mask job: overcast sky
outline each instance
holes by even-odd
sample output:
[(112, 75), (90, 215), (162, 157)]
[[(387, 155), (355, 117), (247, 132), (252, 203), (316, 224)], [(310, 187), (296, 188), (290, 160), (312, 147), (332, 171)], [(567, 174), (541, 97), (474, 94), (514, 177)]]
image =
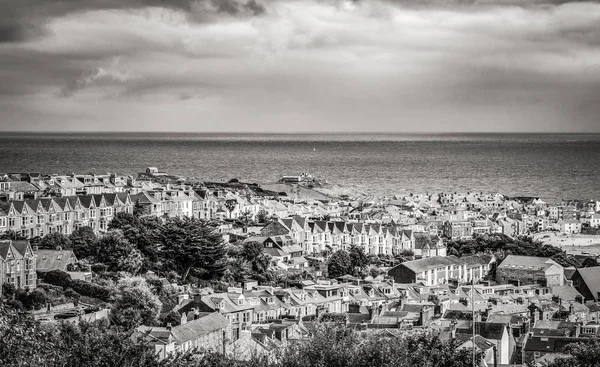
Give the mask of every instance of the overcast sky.
[(528, 131), (535, 132), (600, 132), (600, 3), (523, 0), (365, 0), (361, 1), (313, 0), (20, 0), (0, 2), (0, 129), (24, 131), (223, 131), (284, 132), (307, 131), (490, 132)]

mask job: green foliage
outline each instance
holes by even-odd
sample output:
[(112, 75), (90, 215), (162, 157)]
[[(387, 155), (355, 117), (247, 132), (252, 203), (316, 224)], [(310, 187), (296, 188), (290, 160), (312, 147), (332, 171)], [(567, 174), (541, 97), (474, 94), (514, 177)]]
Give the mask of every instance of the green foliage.
[(31, 315), (22, 313), (0, 305), (0, 366), (21, 367), (29, 366), (44, 367), (78, 367), (82, 366), (91, 367), (123, 366), (134, 367), (157, 367), (161, 365), (146, 344), (136, 343), (131, 339), (131, 332), (123, 332), (102, 322), (90, 324), (84, 322), (79, 325), (68, 323), (42, 325), (33, 319)]
[(230, 213), (234, 210), (237, 205), (237, 200), (233, 199), (229, 199), (225, 201), (225, 206)]
[(330, 256), (328, 266), (328, 274), (330, 278), (337, 278), (347, 274), (351, 274), (353, 270), (352, 265), (352, 261), (347, 251), (340, 250), (335, 252)]
[(263, 209), (261, 209), (257, 214), (257, 215), (256, 219), (258, 223), (267, 223), (267, 222), (269, 218), (268, 213)]
[(145, 325), (149, 326), (157, 324), (159, 315), (162, 308), (162, 304), (157, 295), (153, 293), (151, 288), (143, 277), (133, 277), (131, 278), (123, 278), (119, 280), (114, 302), (111, 311), (111, 316), (113, 321), (116, 325), (125, 327), (127, 329), (131, 329), (141, 325)]
[(46, 234), (38, 244), (39, 248), (50, 249), (54, 250), (59, 248), (64, 249), (71, 249), (72, 245), (71, 241), (68, 237), (61, 233), (57, 232)]
[(359, 271), (365, 268), (369, 263), (369, 259), (365, 253), (362, 247), (353, 245), (349, 249), (349, 253), (351, 264), (352, 269), (358, 268)]
[(453, 341), (443, 342), (435, 336), (426, 332), (418, 331), (398, 337), (391, 337), (385, 333), (380, 333), (367, 335), (351, 330), (328, 324), (322, 324), (313, 331), (311, 338), (291, 345), (281, 353), (278, 366), (293, 367), (307, 367), (311, 366), (334, 367), (343, 367), (347, 366), (358, 367), (366, 366), (391, 367), (407, 367), (411, 366), (432, 367), (463, 367), (472, 366), (472, 358), (469, 350), (456, 350), (457, 343)]
[(228, 262), (227, 270), (225, 272), (225, 279), (231, 282), (240, 282), (247, 278), (251, 274), (250, 266), (249, 262), (242, 258), (230, 258)]
[(489, 235), (481, 235), (468, 240), (448, 241), (447, 246), (448, 250), (461, 256), (478, 254), (482, 253), (493, 254), (498, 254), (502, 259), (508, 255), (534, 256), (539, 257), (550, 257), (563, 251), (560, 249), (550, 245), (546, 245), (527, 236), (515, 238), (507, 236), (503, 234), (493, 234)]
[(46, 272), (42, 272), (39, 274), (39, 278), (43, 279), (46, 283), (58, 286), (65, 288), (69, 287), (71, 283), (71, 279), (70, 275), (63, 271), (57, 269)]
[(56, 354), (53, 333), (51, 329), (42, 328), (31, 316), (22, 313), (17, 310), (0, 305), (0, 350), (0, 366), (9, 366), (13, 367), (30, 366), (49, 366), (53, 359), (52, 356)]
[(134, 244), (139, 251), (152, 263), (159, 260), (156, 243), (158, 242), (159, 232), (162, 225), (162, 219), (153, 216), (142, 217), (122, 212), (115, 215), (109, 224), (109, 230), (120, 230), (130, 243)]
[(587, 258), (583, 261), (582, 266), (583, 267), (594, 267), (598, 266), (598, 263), (596, 259), (592, 258)]
[(12, 230), (9, 230), (4, 232), (0, 233), (0, 240), (27, 240), (27, 237), (21, 235), (20, 232), (16, 232)]
[[(457, 350), (457, 341), (444, 342), (430, 333), (417, 331), (396, 337), (384, 332), (362, 333), (327, 323), (312, 328), (310, 337), (288, 345), (280, 350), (271, 360), (256, 356), (247, 361), (236, 361), (217, 353), (208, 353), (199, 358), (191, 352), (172, 356), (159, 362), (154, 355), (153, 350), (143, 343), (144, 338), (131, 338), (131, 332), (122, 331), (106, 322), (87, 323), (83, 322), (78, 325), (67, 323), (41, 325), (30, 316), (0, 305), (0, 366), (77, 367), (81, 366), (92, 367), (124, 366), (131, 367), (308, 367), (316, 366), (327, 367), (370, 367), (374, 366), (391, 367), (465, 367), (472, 366), (471, 350)], [(573, 357), (567, 361), (573, 364), (558, 364), (552, 367), (593, 365), (598, 359), (596, 343), (593, 347), (583, 346), (571, 351)]]
[(94, 232), (91, 228), (87, 226), (83, 226), (73, 231), (69, 237), (72, 245), (73, 251), (77, 257), (82, 259), (92, 255), (92, 252), (95, 247), (95, 245), (97, 238)]
[(41, 309), (45, 306), (48, 299), (46, 292), (42, 289), (37, 288), (29, 292), (28, 292), (24, 298), (20, 299), (25, 309), (30, 310), (37, 310)]
[(106, 265), (109, 271), (123, 271), (136, 274), (140, 271), (143, 261), (141, 253), (128, 241), (120, 231), (112, 231), (103, 236), (96, 242), (95, 257), (97, 261)]
[(592, 339), (589, 343), (577, 343), (568, 345), (565, 349), (565, 352), (571, 356), (557, 359), (548, 365), (548, 367), (579, 367), (598, 366), (600, 363), (600, 341)]
[(94, 298), (97, 298), (105, 302), (110, 302), (113, 298), (113, 291), (111, 288), (94, 283), (81, 280), (71, 280), (70, 286), (74, 291), (83, 296)]
[(268, 270), (271, 259), (269, 255), (264, 253), (264, 246), (259, 242), (253, 241), (243, 243), (242, 248), (242, 252), (241, 254), (244, 259), (249, 262), (250, 267), (253, 274), (250, 276), (262, 275), (263, 277)]
[(16, 293), (16, 286), (12, 283), (3, 283), (2, 286), (2, 293), (5, 297), (10, 298), (14, 297), (14, 296)]
[(220, 235), (210, 223), (195, 219), (183, 218), (168, 218), (160, 229), (159, 238), (160, 247), (159, 253), (164, 262), (165, 270), (175, 270), (182, 275), (182, 281), (186, 279), (190, 272), (201, 279), (218, 279), (222, 277), (226, 269), (227, 260), (225, 246)]

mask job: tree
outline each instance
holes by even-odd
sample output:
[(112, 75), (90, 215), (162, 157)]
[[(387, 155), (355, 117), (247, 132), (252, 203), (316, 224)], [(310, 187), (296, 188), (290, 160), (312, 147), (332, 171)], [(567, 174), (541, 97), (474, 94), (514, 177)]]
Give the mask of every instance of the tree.
[(330, 278), (337, 278), (344, 275), (348, 274), (352, 272), (352, 262), (350, 256), (346, 251), (342, 250), (338, 250), (331, 255), (329, 259), (328, 268), (328, 273)]
[(41, 272), (43, 281), (46, 283), (58, 286), (65, 288), (69, 287), (71, 283), (71, 279), (70, 275), (63, 271), (57, 269), (53, 270), (43, 273)]
[(48, 234), (40, 241), (38, 246), (41, 248), (54, 250), (59, 248), (64, 249), (72, 249), (72, 243), (68, 237), (59, 232), (54, 232)]
[(0, 235), (0, 240), (27, 240), (27, 237), (23, 236), (20, 232), (16, 232), (12, 230), (7, 230), (9, 231), (2, 232)]
[(134, 328), (140, 325), (152, 326), (157, 324), (158, 317), (162, 309), (162, 304), (157, 295), (153, 293), (151, 288), (143, 277), (127, 277), (119, 280), (116, 287), (115, 301), (111, 310), (112, 321), (117, 325), (130, 329)]
[(21, 301), (25, 309), (30, 310), (35, 309), (33, 310), (38, 310), (44, 307), (47, 303), (48, 299), (47, 295), (44, 290), (37, 288), (27, 293), (25, 297)]
[(121, 331), (114, 327), (109, 326), (107, 322), (87, 323), (83, 322), (78, 325), (74, 325), (70, 323), (62, 323), (57, 326), (56, 336), (61, 354), (59, 363), (55, 366), (76, 367), (82, 366), (91, 367), (116, 366), (158, 367), (159, 363), (152, 350), (144, 343), (140, 341), (134, 341), (130, 331)]
[(134, 274), (138, 273), (142, 265), (143, 261), (141, 253), (131, 244), (127, 240), (120, 231), (114, 231), (108, 233), (100, 238), (95, 245), (95, 251), (94, 255), (97, 261), (107, 265), (108, 269), (112, 271), (124, 271)]
[(361, 270), (365, 268), (369, 264), (369, 260), (367, 256), (364, 252), (363, 248), (356, 245), (351, 245), (349, 252), (350, 260), (351, 258), (352, 269), (358, 268)]
[(245, 259), (241, 258), (230, 258), (227, 269), (225, 273), (225, 277), (227, 281), (241, 282), (249, 276), (251, 271), (250, 268), (250, 264)]
[(268, 220), (268, 213), (263, 209), (261, 209), (257, 214), (257, 219), (258, 223), (266, 223)]
[(89, 226), (84, 226), (77, 229), (72, 232), (69, 238), (72, 245), (73, 251), (78, 258), (85, 258), (92, 255), (92, 249), (94, 248), (97, 238), (94, 232)]
[(255, 241), (250, 241), (242, 244), (242, 257), (248, 262), (253, 273), (256, 274), (264, 275), (268, 270), (271, 259), (269, 255), (264, 253), (264, 247), (262, 243)]
[(158, 233), (163, 223), (160, 218), (153, 216), (142, 217), (122, 212), (117, 214), (109, 224), (109, 230), (120, 230), (130, 243), (134, 245), (150, 262), (158, 262), (157, 245), (156, 247)]
[(577, 343), (566, 346), (565, 351), (570, 357), (560, 358), (555, 360), (547, 366), (550, 367), (578, 367), (597, 366), (600, 359), (600, 341), (592, 339), (587, 343)]
[(54, 357), (57, 357), (56, 342), (51, 328), (42, 328), (38, 322), (34, 320), (32, 316), (4, 306), (0, 304), (0, 350), (0, 366), (12, 366), (16, 367), (35, 366), (49, 366)]
[(236, 208), (237, 204), (237, 200), (233, 199), (227, 199), (225, 202), (225, 206), (229, 212), (229, 217), (231, 218), (233, 210)]
[(118, 366), (141, 367), (156, 367), (160, 365), (152, 350), (145, 343), (133, 341), (131, 332), (120, 331), (104, 322), (89, 323), (81, 322), (77, 325), (70, 323), (48, 324), (42, 325), (29, 314), (25, 313), (0, 305), (0, 366), (21, 367), (31, 366), (42, 367), (77, 367), (81, 366), (92, 367)]
[(246, 210), (240, 214), (239, 219), (243, 224), (244, 226), (244, 234), (247, 230), (247, 228), (252, 220), (252, 213), (248, 210)]
[(586, 268), (587, 267), (594, 267), (598, 266), (598, 263), (596, 259), (592, 258), (587, 258), (583, 261), (582, 266), (582, 267)]
[[(469, 367), (474, 365), (472, 361), (471, 350), (467, 349), (457, 349), (459, 342), (455, 340), (443, 341), (433, 334), (423, 331), (417, 331), (396, 337), (390, 337), (382, 333), (375, 333), (364, 336), (353, 330), (330, 323), (325, 323), (312, 328), (310, 338), (291, 344), (280, 352), (278, 366), (293, 367), (307, 367), (311, 366), (334, 367), (350, 366), (357, 367), (410, 367), (414, 366), (429, 367)], [(478, 355), (476, 361), (480, 361)], [(478, 367), (481, 363), (475, 363)]]
[(175, 270), (182, 275), (182, 282), (186, 279), (190, 272), (199, 277), (206, 280), (219, 279), (224, 274), (227, 263), (225, 246), (221, 236), (211, 223), (189, 218), (168, 218), (160, 229), (159, 238), (160, 245), (159, 254), (164, 261), (166, 270)]

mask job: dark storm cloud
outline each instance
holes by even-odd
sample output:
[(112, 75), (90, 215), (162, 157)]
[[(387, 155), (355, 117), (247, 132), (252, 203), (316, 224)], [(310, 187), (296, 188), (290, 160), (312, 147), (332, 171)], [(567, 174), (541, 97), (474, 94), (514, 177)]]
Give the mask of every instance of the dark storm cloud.
[(216, 14), (222, 13), (234, 16), (257, 16), (265, 13), (266, 9), (264, 5), (256, 0), (20, 0), (16, 1), (6, 1), (0, 2), (0, 43), (24, 41), (28, 38), (44, 34), (46, 22), (54, 18), (63, 16), (73, 13), (94, 10), (113, 9), (117, 10), (130, 9), (136, 9), (155, 6), (164, 8), (181, 10), (189, 13), (191, 19), (205, 21)]
[[(498, 130), (506, 131), (597, 130), (598, 100), (600, 81), (600, 7), (598, 3), (504, 0), (485, 1), (433, 0), (363, 0), (359, 1), (331, 0), (118, 0), (19, 0), (10, 5), (0, 2), (0, 129), (37, 129), (46, 118), (61, 129), (136, 129), (138, 120), (151, 130), (167, 127), (174, 130), (206, 130), (287, 129), (291, 131), (331, 130), (446, 131)], [(8, 123), (1, 116), (13, 116)]]

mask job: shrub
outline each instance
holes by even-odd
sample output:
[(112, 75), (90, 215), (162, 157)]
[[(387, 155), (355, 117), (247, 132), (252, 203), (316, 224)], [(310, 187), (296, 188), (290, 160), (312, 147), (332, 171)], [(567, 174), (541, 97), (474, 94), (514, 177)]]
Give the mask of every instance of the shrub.
[(44, 273), (40, 271), (40, 277), (47, 283), (51, 284), (65, 288), (69, 287), (71, 282), (71, 277), (67, 273), (60, 270), (53, 270)]
[(71, 287), (73, 290), (81, 295), (85, 296), (99, 299), (106, 302), (110, 301), (112, 298), (112, 289), (94, 283), (88, 282), (81, 280), (73, 280), (71, 283)]
[(16, 310), (20, 310), (18, 311), (24, 310), (24, 306), (23, 305), (20, 301), (16, 300), (11, 300), (6, 303), (9, 307), (10, 307)]
[(47, 295), (43, 289), (34, 289), (25, 296), (22, 302), (24, 307), (27, 309), (31, 309), (38, 310), (42, 308), (46, 305), (48, 299)]

